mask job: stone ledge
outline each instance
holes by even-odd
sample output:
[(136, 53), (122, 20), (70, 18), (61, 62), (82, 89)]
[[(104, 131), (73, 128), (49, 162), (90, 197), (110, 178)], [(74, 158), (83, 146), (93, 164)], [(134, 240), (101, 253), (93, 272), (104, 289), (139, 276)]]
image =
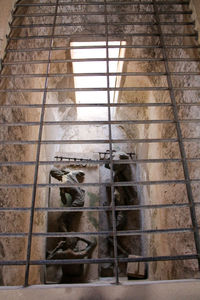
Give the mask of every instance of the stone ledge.
[(68, 286), (64, 285), (58, 286), (37, 286), (25, 288), (0, 288), (0, 298), (8, 300), (33, 300), (37, 299), (50, 300), (80, 300), (117, 300), (121, 299), (132, 300), (153, 300), (157, 299), (162, 300), (186, 300), (190, 299), (195, 300), (199, 300), (200, 288), (199, 280), (177, 280), (175, 281), (159, 281), (155, 282), (147, 281), (137, 281), (137, 283), (131, 284), (122, 284), (117, 286), (109, 285), (98, 285), (88, 286), (72, 285)]

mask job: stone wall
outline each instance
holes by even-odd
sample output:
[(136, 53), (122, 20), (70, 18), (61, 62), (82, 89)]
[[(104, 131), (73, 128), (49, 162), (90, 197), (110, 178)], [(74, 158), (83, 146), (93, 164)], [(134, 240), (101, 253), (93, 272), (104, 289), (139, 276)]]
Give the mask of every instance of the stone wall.
[(195, 28), (198, 32), (198, 40), (200, 43), (200, 4), (198, 0), (190, 0), (190, 8), (193, 12), (193, 16), (192, 14), (193, 19), (195, 22)]
[(0, 19), (0, 59), (2, 59), (4, 55), (4, 50), (6, 46), (6, 34), (10, 33), (9, 32), (9, 26), (8, 22), (12, 21), (11, 20), (11, 11), (13, 8), (16, 1), (17, 0), (12, 0), (4, 1), (5, 0), (1, 1)]
[[(31, 104), (40, 105), (43, 100), (43, 93), (15, 92), (13, 93), (1, 93), (1, 105), (19, 104), (24, 105), (24, 108), (1, 108), (1, 118), (5, 122), (27, 122), (25, 121), (39, 122), (41, 117), (41, 108), (26, 108), (26, 104)], [(32, 184), (35, 170), (34, 165), (11, 166), (1, 168), (2, 183), (11, 184)], [(37, 144), (22, 145), (5, 145), (1, 146), (1, 161), (35, 161), (37, 153)], [(18, 188), (3, 189), (1, 192), (1, 207), (30, 207), (32, 200), (32, 189), (30, 188)], [(25, 212), (10, 212), (1, 213), (1, 225), (3, 232), (19, 233), (29, 231), (30, 216), (29, 211)], [(1, 127), (1, 135), (4, 140), (38, 140), (39, 126), (16, 126)], [(5, 253), (4, 260), (12, 260), (26, 259), (27, 243), (27, 238), (2, 238), (1, 242)], [(27, 88), (43, 88), (45, 83), (45, 78), (35, 79), (29, 78), (18, 77), (10, 79), (4, 78), (1, 82), (1, 89), (8, 88), (14, 89)], [(15, 64), (17, 65), (5, 67), (2, 73), (7, 75), (12, 74), (46, 74), (46, 64), (37, 64), (33, 65), (25, 64)], [(3, 283), (6, 285), (16, 285), (23, 284), (24, 272), (24, 267), (8, 267), (4, 266), (2, 271), (3, 275)], [(31, 53), (11, 52), (5, 57), (5, 62), (12, 61), (16, 62), (21, 60), (30, 61), (36, 59), (40, 60), (48, 58), (48, 51), (44, 52)], [(44, 120), (61, 120), (66, 118), (71, 115), (76, 116), (76, 109), (69, 109), (64, 112), (60, 109), (50, 109), (45, 111)], [(33, 238), (32, 245), (31, 259), (45, 259), (45, 238)], [(30, 40), (27, 41), (21, 40), (19, 41), (11, 41), (9, 44), (10, 49), (15, 48), (31, 48), (48, 45), (46, 41), (38, 42)], [(34, 216), (34, 223), (33, 232), (46, 232), (46, 213), (40, 212), (36, 212)], [(46, 100), (49, 103), (65, 102), (70, 103), (75, 102), (73, 93), (65, 94), (63, 98), (63, 92), (59, 92), (53, 95), (49, 94)], [(52, 160), (57, 149), (57, 145), (50, 145), (48, 146), (41, 146), (40, 156), (40, 160)], [(37, 190), (35, 207), (46, 207), (48, 189), (44, 188)], [(62, 135), (62, 131), (57, 132), (56, 128), (48, 128), (44, 126), (43, 130), (42, 139), (61, 139)], [(38, 177), (37, 183), (48, 183), (49, 172), (50, 166), (39, 166)], [(30, 284), (40, 283), (41, 267), (30, 267)], [(49, 86), (61, 88), (67, 85), (74, 86), (68, 77), (59, 79), (53, 81), (49, 80)], [(13, 29), (10, 36), (27, 34), (33, 35), (36, 31), (30, 30)], [(61, 68), (63, 72), (72, 72), (72, 66), (69, 62), (66, 66)], [(51, 72), (55, 71), (60, 72), (61, 65), (56, 66), (52, 66)], [(29, 9), (25, 8), (20, 8), (17, 13), (29, 13)], [(39, 34), (48, 34), (49, 30), (41, 29)], [(24, 21), (21, 19), (14, 22), (15, 25), (19, 25)], [(65, 58), (70, 58), (69, 55), (64, 53)], [(53, 58), (60, 58), (59, 55)], [(13, 251), (13, 244), (15, 246)]]
[[(185, 254), (195, 253), (193, 237), (190, 233), (181, 233), (174, 238), (174, 234), (156, 234), (144, 239), (144, 254), (152, 256), (169, 255)], [(143, 229), (165, 229), (191, 226), (189, 209), (185, 208), (177, 209), (155, 209), (148, 212), (143, 212)], [(171, 138), (176, 137), (175, 124), (140, 124), (114, 127), (113, 133), (118, 138), (132, 138), (136, 139), (153, 138)], [(139, 187), (139, 195), (141, 203), (145, 204), (172, 203), (182, 203), (187, 201), (186, 192), (183, 185), (175, 185), (151, 186)], [(197, 269), (196, 261), (184, 262), (149, 263), (149, 279), (169, 279), (193, 277)], [(107, 128), (98, 126), (80, 131), (79, 126), (44, 126), (43, 139), (83, 139), (90, 135), (91, 140), (101, 136), (103, 140), (109, 136)], [(115, 150), (131, 151), (136, 152), (137, 158), (180, 158), (178, 145), (170, 143), (156, 144), (134, 143), (127, 146), (114, 144)], [(137, 169), (137, 181), (153, 180), (183, 179), (181, 163), (175, 162), (164, 164), (138, 164)], [(112, 117), (118, 120), (138, 120), (173, 119), (172, 109), (167, 106), (162, 109), (158, 107), (118, 108)], [(118, 103), (133, 102), (140, 103), (163, 102), (170, 103), (169, 93), (165, 91), (136, 91), (134, 92), (118, 92)], [(1, 159), (5, 161), (34, 161), (36, 156), (36, 145), (10, 145), (1, 147)], [(31, 187), (26, 189), (16, 189), (2, 190), (1, 197), (1, 207), (30, 207), (32, 195)], [(1, 176), (3, 183), (14, 184), (33, 184), (34, 165), (25, 167), (3, 167)], [(28, 232), (29, 213), (13, 213), (2, 213), (1, 226), (5, 232)], [(26, 259), (26, 238), (2, 238), (2, 256), (6, 259)], [(1, 109), (2, 121), (9, 122), (40, 121), (41, 108), (27, 109), (8, 108), (5, 114), (5, 109)], [(6, 140), (38, 140), (38, 126), (21, 127), (17, 126), (1, 127), (1, 135)], [(167, 86), (166, 77), (143, 76), (139, 77), (127, 76), (120, 79), (118, 84), (122, 87), (146, 87)], [(43, 93), (19, 93), (1, 94), (1, 104), (42, 104)], [(45, 78), (41, 77), (32, 79), (17, 78), (1, 80), (1, 88), (43, 88)], [(124, 63), (123, 72), (157, 72), (164, 71), (163, 63), (145, 63), (128, 61)], [(3, 74), (21, 74), (34, 73), (46, 74), (46, 64), (29, 65), (21, 64), (22, 65), (8, 66), (4, 67)], [(47, 108), (45, 114), (45, 121), (76, 120), (76, 109)], [(3, 267), (3, 284), (9, 285), (23, 284), (23, 267)], [(48, 52), (39, 52), (15, 53), (9, 53), (3, 61), (38, 60), (48, 59)], [(56, 152), (73, 152), (74, 145), (48, 145), (41, 148), (40, 160), (51, 160)], [(162, 54), (160, 49), (126, 49), (125, 58), (135, 58), (144, 57), (161, 58)], [(61, 92), (48, 93), (47, 103), (75, 103), (75, 96), (73, 92)], [(88, 33), (101, 34), (101, 26), (90, 28), (87, 24), (84, 26), (63, 28), (58, 34), (79, 34), (83, 36)], [(34, 40), (29, 39), (17, 41), (10, 41), (9, 48), (31, 48), (48, 46), (47, 39)], [(148, 29), (144, 26), (139, 27), (127, 26), (112, 26), (111, 32), (122, 39), (124, 33), (143, 32), (153, 33), (157, 29)], [(50, 34), (50, 28), (17, 29), (12, 29), (11, 36), (18, 35), (25, 36)], [(72, 77), (49, 78), (48, 84), (50, 88), (58, 88), (75, 87)], [(176, 98), (178, 103), (198, 102), (198, 92), (176, 92)], [(32, 259), (44, 258), (44, 239), (33, 238), (33, 244)], [(198, 76), (191, 79), (187, 77), (173, 77), (174, 86), (199, 86), (200, 82)], [(172, 72), (200, 70), (196, 62), (190, 63), (175, 63), (170, 65)], [(50, 73), (72, 73), (72, 63), (64, 63), (51, 64)], [(34, 232), (46, 231), (46, 213), (36, 213), (35, 218)], [(198, 50), (168, 50), (171, 57), (198, 57)], [(76, 147), (76, 152), (86, 152), (105, 151), (108, 145), (81, 145)], [(180, 107), (179, 116), (184, 119), (198, 117), (198, 111), (191, 107)], [(37, 194), (36, 207), (46, 206), (47, 189), (40, 189)], [(47, 183), (50, 166), (40, 166), (38, 183)], [(198, 126), (187, 125), (182, 127), (183, 136), (198, 136)], [(125, 41), (129, 45), (142, 44), (150, 45), (153, 41), (149, 38), (130, 38)], [(61, 50), (52, 53), (52, 59), (70, 59), (70, 51)], [(48, 22), (48, 17), (43, 17), (39, 20), (31, 18), (13, 22), (16, 25), (40, 22)], [(40, 283), (39, 277), (40, 267), (31, 267), (31, 283)], [(191, 157), (198, 156), (199, 150), (198, 145), (186, 144), (186, 150)], [(71, 16), (71, 22), (96, 21), (95, 17)], [(184, 45), (196, 42), (191, 38), (175, 38), (174, 44), (180, 43)], [(54, 40), (54, 46), (69, 46), (70, 40), (66, 38), (65, 40), (58, 39)], [(198, 169), (192, 163), (189, 168), (193, 177), (198, 176)], [(188, 26), (188, 32), (182, 27), (172, 29), (169, 33), (175, 33), (177, 29), (184, 33), (190, 33), (192, 28)], [(17, 12), (26, 13), (32, 12), (33, 8), (20, 8)], [(198, 185), (196, 184), (193, 188), (196, 202), (198, 200)], [(111, 21), (122, 22), (128, 19), (124, 16), (120, 21), (116, 16), (112, 16)], [(34, 12), (46, 11), (45, 7), (35, 7)], [(188, 20), (187, 16), (178, 16), (178, 21), (184, 21)], [(159, 44), (158, 38), (154, 37), (154, 43)], [(65, 21), (64, 17), (59, 17), (59, 22)], [(5, 31), (1, 31), (2, 38), (7, 30), (5, 26)], [(119, 6), (115, 5), (112, 9), (117, 11)], [(1, 48), (1, 57), (4, 46), (3, 41)], [(103, 9), (101, 5), (98, 5), (99, 12)], [(96, 17), (99, 21), (103, 21), (101, 16)], [(66, 7), (62, 7), (62, 11), (65, 11)], [(15, 242), (15, 251), (12, 250)], [(172, 16), (169, 21), (174, 21)], [(150, 10), (150, 6), (145, 9)], [(51, 13), (52, 8), (48, 8)], [(171, 42), (169, 37), (167, 42)]]
[[(192, 234), (186, 233), (177, 234), (167, 234), (150, 234), (148, 238), (144, 238), (144, 251), (147, 256), (159, 256), (166, 255), (191, 254), (195, 252), (195, 248)], [(183, 208), (172, 209), (153, 209), (147, 212), (143, 211), (143, 228), (149, 230), (191, 227), (190, 214), (189, 209)], [(187, 202), (186, 190), (184, 186), (180, 184), (172, 184), (170, 185), (153, 185), (140, 187), (140, 192), (141, 202), (145, 204), (183, 203)], [(184, 178), (181, 163), (171, 162), (173, 163), (138, 164), (138, 172), (137, 177), (138, 181), (175, 180)], [(195, 261), (191, 262), (186, 261), (182, 262), (158, 262), (149, 264), (149, 278), (156, 279), (170, 279), (190, 277), (194, 275), (198, 268)], [(116, 119), (131, 120), (173, 120), (173, 112), (172, 108), (167, 106), (160, 108), (161, 107), (135, 107), (127, 109), (122, 108), (118, 108), (116, 114)], [(124, 125), (123, 127), (130, 138), (138, 139), (159, 138), (165, 139), (177, 137), (176, 132), (176, 128), (174, 124), (145, 124), (143, 125)], [(180, 158), (180, 153), (177, 143), (138, 143), (134, 145), (137, 158), (140, 159), (163, 158)], [(119, 93), (119, 102), (150, 103), (170, 103), (170, 96), (168, 92), (164, 91), (136, 91), (134, 92), (123, 92)], [(148, 76), (142, 77), (124, 77), (121, 81), (119, 85), (123, 87), (167, 87), (166, 77)], [(148, 63), (128, 62), (124, 64), (123, 72), (161, 72), (165, 71), (163, 63)], [(136, 57), (140, 57), (162, 58), (162, 50), (154, 48), (154, 50), (142, 49), (134, 49), (126, 51), (125, 58)], [(200, 86), (200, 81), (198, 77), (182, 77), (172, 76), (173, 87)], [(177, 91), (175, 95), (177, 103), (198, 102), (198, 91)], [(170, 72), (189, 72), (193, 70), (199, 70), (199, 63), (180, 63), (169, 63)], [(180, 49), (171, 49), (166, 51), (169, 57), (190, 58), (198, 57), (198, 50)], [(198, 108), (188, 107), (182, 106), (178, 108), (178, 114), (180, 119), (195, 118), (199, 113)], [(193, 126), (193, 124), (181, 125), (183, 137), (199, 137), (198, 126)], [(166, 44), (178, 45), (196, 45), (195, 39), (178, 37), (173, 39), (166, 38)], [(171, 27), (167, 26), (162, 26), (163, 31), (169, 33), (191, 33), (192, 28), (188, 25), (187, 30), (178, 26)], [(156, 44), (159, 42), (155, 37), (154, 42), (148, 38), (131, 40), (131, 44), (143, 44), (147, 45)], [(188, 17), (161, 16), (161, 21), (189, 21)], [(189, 168), (192, 178), (197, 171), (194, 165), (190, 164)], [(198, 156), (199, 149), (197, 144), (190, 157)], [(191, 150), (192, 144), (185, 144), (187, 156)], [(192, 185), (195, 200), (198, 201), (196, 190), (197, 186)], [(165, 7), (166, 10), (170, 10), (170, 5)], [(177, 6), (178, 11), (181, 6)], [(126, 43), (130, 44), (130, 40)]]
[[(6, 46), (6, 34), (10, 33), (9, 32), (9, 26), (8, 22), (12, 21), (11, 20), (11, 11), (14, 7), (14, 5), (16, 2), (16, 0), (3, 0), (1, 1), (0, 20), (0, 59), (2, 59), (4, 55), (4, 51)], [(199, 5), (199, 1), (197, 0), (190, 0), (190, 7), (193, 11), (193, 18), (195, 21), (195, 26), (196, 30), (200, 31), (200, 20), (199, 14), (200, 10)]]

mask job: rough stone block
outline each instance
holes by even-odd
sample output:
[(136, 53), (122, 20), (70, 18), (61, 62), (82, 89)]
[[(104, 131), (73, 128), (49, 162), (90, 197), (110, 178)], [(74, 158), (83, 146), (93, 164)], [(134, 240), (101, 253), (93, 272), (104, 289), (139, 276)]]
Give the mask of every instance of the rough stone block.
[[(146, 278), (146, 264), (143, 262), (128, 262), (127, 267), (127, 274), (128, 278), (133, 279), (142, 279)], [(129, 255), (128, 258), (136, 258), (140, 256), (133, 255)]]

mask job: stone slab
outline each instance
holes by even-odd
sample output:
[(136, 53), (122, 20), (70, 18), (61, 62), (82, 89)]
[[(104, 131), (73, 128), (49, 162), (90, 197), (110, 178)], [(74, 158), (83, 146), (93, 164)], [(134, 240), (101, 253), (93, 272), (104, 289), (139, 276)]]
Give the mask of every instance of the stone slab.
[[(127, 267), (127, 276), (130, 278), (137, 278), (135, 279), (145, 278), (146, 276), (146, 266), (144, 262), (128, 262)], [(133, 255), (129, 255), (128, 258), (137, 258), (140, 256)]]

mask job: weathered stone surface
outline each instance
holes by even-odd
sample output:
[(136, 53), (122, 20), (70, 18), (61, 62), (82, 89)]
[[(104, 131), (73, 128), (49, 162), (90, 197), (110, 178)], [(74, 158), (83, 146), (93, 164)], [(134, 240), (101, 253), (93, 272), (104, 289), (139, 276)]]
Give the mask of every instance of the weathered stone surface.
[[(178, 235), (168, 234), (152, 234), (142, 239), (145, 255), (166, 255), (189, 254), (195, 253), (195, 247), (192, 233), (182, 233)], [(161, 229), (191, 227), (189, 208), (173, 209), (153, 209), (141, 213), (142, 229)], [(176, 184), (159, 186), (139, 186), (138, 192), (141, 204), (178, 203), (185, 203), (187, 199), (185, 186)], [(118, 138), (176, 138), (176, 129), (174, 124), (142, 124), (134, 125), (113, 126), (113, 137)], [(136, 152), (137, 159), (150, 158), (180, 158), (180, 152), (177, 143), (137, 143), (139, 144), (120, 145), (114, 144), (113, 149), (118, 150)], [(104, 126), (95, 126), (81, 130), (80, 127), (70, 126), (46, 126), (43, 131), (42, 139), (82, 139), (100, 137), (107, 139), (109, 135), (108, 128)], [(198, 267), (196, 261), (170, 262), (152, 262), (149, 267), (149, 279), (172, 279), (193, 277)], [(184, 179), (181, 164), (177, 163), (141, 164), (136, 167), (136, 181), (151, 180)], [(119, 107), (112, 119), (123, 120), (173, 119), (173, 112), (170, 107), (126, 108)], [(162, 102), (170, 103), (169, 93), (165, 91), (137, 91), (133, 92), (118, 92), (118, 103), (131, 102), (141, 103)], [(0, 148), (2, 161), (34, 161), (36, 157), (36, 145), (5, 145)], [(28, 166), (12, 167), (8, 166), (1, 169), (2, 183), (15, 184), (33, 184), (34, 167)], [(31, 188), (23, 189), (1, 190), (0, 207), (30, 207), (32, 196)], [(30, 213), (9, 212), (10, 214), (2, 212), (0, 224), (3, 232), (27, 232), (29, 228)], [(4, 108), (0, 110), (2, 122), (9, 122), (40, 121), (40, 108), (31, 109), (7, 108), (5, 112)], [(74, 34), (101, 33), (104, 28), (100, 26), (87, 26), (87, 21), (105, 21), (102, 16), (71, 16), (66, 21), (71, 22), (84, 22), (85, 26), (73, 27), (62, 27), (60, 34)], [(154, 87), (158, 86), (167, 87), (166, 77), (140, 76), (141, 77), (123, 76), (117, 79), (118, 86), (125, 87)], [(0, 131), (3, 140), (38, 140), (38, 127), (3, 126)], [(6, 254), (3, 259), (26, 259), (26, 250), (27, 242), (25, 238), (2, 238), (2, 244)], [(1, 104), (42, 104), (43, 93), (20, 93), (1, 94)], [(1, 88), (44, 88), (44, 78), (14, 78), (1, 80)], [(165, 72), (163, 63), (135, 62), (124, 62), (123, 72)], [(4, 67), (3, 74), (46, 74), (46, 64), (17, 65)], [(57, 108), (47, 108), (45, 112), (45, 120), (55, 121), (70, 120), (76, 120), (76, 108), (61, 109)], [(24, 267), (13, 267), (7, 266), (2, 268), (4, 284), (10, 285), (23, 284), (24, 274)], [(43, 60), (48, 58), (48, 52), (37, 52), (20, 52), (7, 54), (4, 62), (27, 60)], [(74, 152), (74, 145), (48, 145), (41, 148), (40, 160), (51, 160), (55, 152)], [(126, 49), (125, 58), (134, 58), (145, 57), (158, 58), (162, 57), (162, 50), (156, 49)], [(9, 48), (19, 48), (49, 47), (49, 41), (45, 39), (29, 40), (10, 41)], [(125, 33), (144, 32), (153, 33), (157, 30), (155, 26), (150, 28), (127, 25), (110, 27), (110, 33), (121, 34)], [(47, 103), (75, 103), (75, 96), (73, 92), (56, 92), (47, 94)], [(174, 87), (181, 87), (200, 86), (199, 76), (190, 77), (186, 76), (177, 77), (173, 75), (172, 79)], [(10, 36), (18, 35), (25, 36), (50, 34), (50, 29), (46, 27), (37, 28), (13, 29)], [(175, 96), (178, 104), (183, 103), (198, 102), (199, 96), (198, 91), (176, 91)], [(169, 63), (170, 71), (174, 72), (199, 71), (198, 62)], [(167, 53), (172, 57), (189, 58), (198, 57), (198, 49), (168, 49)], [(72, 77), (50, 78), (47, 85), (51, 88), (59, 88), (74, 87)], [(36, 259), (45, 258), (44, 239), (34, 238), (31, 258)], [(158, 37), (151, 38), (147, 37), (130, 37), (126, 39), (127, 44), (142, 45), (159, 45)], [(198, 118), (200, 110), (196, 107), (178, 107), (179, 119)], [(46, 232), (46, 214), (37, 212), (34, 218), (34, 232)], [(183, 137), (199, 137), (199, 127), (195, 124), (181, 125)], [(64, 64), (51, 64), (50, 73), (73, 73), (72, 63), (68, 62)], [(107, 144), (95, 145), (76, 145), (76, 152), (106, 151)], [(35, 18), (31, 17), (14, 21), (14, 25), (52, 22), (48, 17)], [(187, 157), (198, 157), (200, 149), (198, 143), (186, 143), (185, 148)], [(197, 44), (192, 37), (178, 37), (173, 40), (166, 38), (166, 44)], [(38, 179), (38, 183), (47, 183), (50, 166), (40, 166)], [(52, 12), (52, 7), (19, 8), (17, 13), (44, 12)], [(163, 26), (164, 32), (173, 33), (190, 33), (193, 28)], [(47, 189), (40, 189), (37, 194), (36, 203), (38, 207), (46, 205)], [(40, 283), (39, 276), (42, 270), (35, 265), (31, 270), (30, 283)], [(133, 16), (121, 16), (111, 15), (110, 22), (130, 22), (136, 20)], [(69, 50), (62, 50), (53, 53), (52, 59), (67, 59), (71, 58)], [(192, 179), (199, 177), (199, 167), (197, 162), (188, 164)], [(163, 16), (162, 21), (186, 21), (191, 20), (186, 16)], [(54, 46), (69, 47), (70, 40), (66, 38), (54, 41)], [(192, 187), (196, 201), (199, 201), (199, 184), (195, 183)], [(153, 16), (150, 20), (147, 15), (137, 20), (148, 21), (155, 21)], [(135, 219), (129, 223), (131, 229), (138, 229), (135, 223)], [(152, 9), (151, 5), (140, 6), (148, 12)], [(175, 10), (185, 9), (182, 5), (173, 7)], [(164, 10), (172, 9), (173, 5), (163, 6)], [(66, 22), (64, 17), (59, 17), (57, 22)], [(84, 11), (83, 6), (77, 6), (77, 11)], [(103, 6), (98, 4), (98, 11), (103, 11)], [(112, 9), (117, 12), (120, 8), (116, 5)], [(67, 10), (66, 6), (60, 8), (63, 12)], [(5, 13), (0, 9), (0, 16)], [(194, 5), (199, 2), (192, 0)], [(137, 5), (136, 10), (141, 8)]]
[(193, 13), (192, 16), (195, 21), (195, 28), (198, 32), (198, 39), (200, 43), (200, 2), (197, 0), (190, 0), (190, 8), (191, 8)]
[[(145, 279), (147, 275), (146, 272), (146, 264), (143, 262), (128, 262), (127, 267), (127, 275), (129, 279)], [(137, 258), (140, 256), (130, 255), (129, 254), (128, 258)]]

